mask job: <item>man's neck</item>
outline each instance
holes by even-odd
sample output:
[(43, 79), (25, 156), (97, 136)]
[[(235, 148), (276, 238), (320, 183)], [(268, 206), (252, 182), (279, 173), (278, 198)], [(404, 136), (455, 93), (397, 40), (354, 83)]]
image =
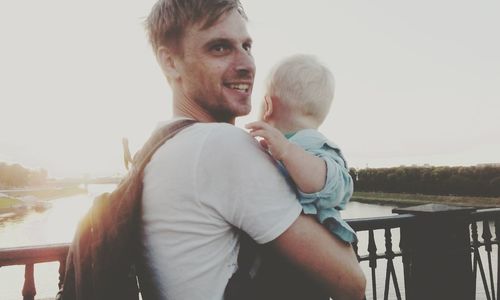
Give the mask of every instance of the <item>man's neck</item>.
[(174, 117), (182, 117), (189, 118), (205, 123), (223, 122), (235, 125), (235, 118), (227, 120), (219, 118), (213, 115), (206, 111), (194, 102), (192, 101), (176, 101), (174, 95), (173, 108), (173, 113)]
[(200, 122), (208, 123), (211, 122), (216, 122), (210, 115), (201, 113), (193, 112), (188, 110), (178, 109), (178, 108), (174, 106), (173, 111), (173, 116), (177, 118), (188, 118), (196, 120)]

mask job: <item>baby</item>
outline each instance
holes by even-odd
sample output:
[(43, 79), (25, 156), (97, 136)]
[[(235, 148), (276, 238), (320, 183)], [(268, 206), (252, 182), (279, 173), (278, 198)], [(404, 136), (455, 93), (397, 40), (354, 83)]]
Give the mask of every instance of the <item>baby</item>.
[(353, 192), (353, 182), (348, 170), (346, 161), (338, 147), (324, 136), (317, 130), (326, 118), (334, 96), (334, 79), (332, 73), (312, 56), (308, 55), (296, 55), (286, 59), (277, 65), (269, 75), (261, 120), (246, 125), (252, 136), (261, 138), (260, 144), (269, 151), (273, 158), (280, 162), (297, 187), (298, 195), (304, 213), (315, 215), (320, 223), (324, 225), (330, 232), (345, 242), (350, 243), (357, 241), (355, 232), (341, 217), (339, 210), (344, 209)]

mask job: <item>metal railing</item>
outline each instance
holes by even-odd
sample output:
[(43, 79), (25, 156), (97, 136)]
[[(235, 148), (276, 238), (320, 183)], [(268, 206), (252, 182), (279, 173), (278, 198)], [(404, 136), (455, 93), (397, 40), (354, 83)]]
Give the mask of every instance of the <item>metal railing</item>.
[[(386, 266), (384, 281), (384, 299), (388, 299), (392, 280), (392, 286), (397, 300), (402, 299), (402, 292), (400, 286), (401, 282), (405, 278), (397, 278), (403, 274), (397, 274), (394, 262), (395, 257), (403, 257), (403, 264), (405, 261), (402, 254), (401, 247), (401, 240), (399, 233), (399, 229), (413, 220), (414, 216), (408, 214), (404, 215), (400, 215), (384, 217), (357, 219), (348, 220), (349, 223), (358, 234), (360, 240), (353, 245), (358, 259), (363, 266), (363, 262), (368, 262), (369, 271), (369, 275), (367, 279), (369, 286), (367, 290), (367, 297), (372, 296), (368, 299), (378, 300), (377, 286), (377, 269), (379, 260), (385, 260)], [(400, 242), (397, 250), (393, 250), (393, 235), (392, 230), (397, 230)], [(368, 240), (361, 238), (362, 232), (366, 232), (368, 236)], [(375, 237), (377, 232), (383, 233), (383, 239)], [(364, 241), (365, 249), (360, 249), (359, 244)], [(383, 252), (378, 250), (383, 248)]]
[(59, 288), (63, 279), (65, 268), (65, 264), (67, 253), (69, 248), (69, 244), (55, 244), (53, 245), (13, 248), (8, 248), (0, 249), (0, 267), (19, 265), (25, 265), (24, 278), (24, 282), (22, 290), (22, 295), (24, 300), (34, 300), (36, 293), (36, 288), (34, 274), (34, 265), (40, 263), (59, 261)]
[[(479, 273), (486, 300), (495, 300), (500, 299), (499, 282), (500, 266), (498, 258), (500, 257), (499, 237), (500, 231), (500, 208), (494, 209), (485, 209), (474, 212), (471, 216), (471, 248), (473, 259), (474, 288), (477, 292), (476, 280)], [(492, 235), (492, 228), (494, 228), (495, 236)], [(483, 260), (481, 254), (486, 257), (486, 261)], [(496, 244), (496, 254), (493, 250)], [(496, 260), (491, 256), (496, 255)], [(487, 272), (485, 270), (486, 266)]]
[[(418, 219), (414, 214), (402, 214), (393, 216), (348, 220), (349, 224), (356, 230), (359, 236), (359, 241), (353, 245), (357, 256), (366, 274), (368, 283), (366, 299), (378, 300), (383, 292), (383, 299), (412, 299), (408, 292), (412, 277), (411, 272), (415, 262), (410, 259), (407, 249), (408, 242), (403, 229), (414, 226)], [(483, 209), (472, 212), (467, 218), (470, 225), (470, 243), (471, 271), (473, 275), (475, 300), (477, 295), (486, 300), (500, 300), (499, 281), (500, 267), (499, 260), (500, 209)], [(34, 273), (34, 264), (48, 262), (59, 262), (59, 285), (61, 284), (65, 268), (65, 261), (69, 244), (58, 244), (54, 245), (0, 249), (0, 267), (19, 265), (25, 265), (23, 288), (21, 292), (24, 300), (34, 299), (36, 292)], [(451, 278), (442, 278), (443, 281)]]
[[(403, 214), (394, 216), (349, 220), (349, 222), (361, 238), (359, 242), (354, 247), (359, 260), (366, 274), (368, 284), (366, 298), (376, 300), (381, 296), (379, 292), (383, 292), (383, 299), (409, 299), (412, 297), (407, 294), (410, 277), (411, 263), (408, 258), (408, 253), (401, 249), (407, 249), (405, 242), (407, 237), (401, 233), (403, 228), (413, 225), (418, 221), (416, 216), (411, 214)], [(500, 300), (500, 261), (500, 208), (492, 208), (472, 211), (468, 217), (470, 249), (473, 279), (473, 298), (466, 299)], [(394, 242), (394, 237), (400, 242), (397, 246)], [(364, 249), (360, 249), (359, 244), (363, 243)], [(396, 258), (400, 258), (401, 262), (394, 262)], [(440, 280), (445, 281), (451, 279), (447, 277)], [(385, 270), (377, 270), (383, 266)], [(380, 260), (385, 263), (379, 265)], [(422, 235), (428, 234), (422, 231)]]

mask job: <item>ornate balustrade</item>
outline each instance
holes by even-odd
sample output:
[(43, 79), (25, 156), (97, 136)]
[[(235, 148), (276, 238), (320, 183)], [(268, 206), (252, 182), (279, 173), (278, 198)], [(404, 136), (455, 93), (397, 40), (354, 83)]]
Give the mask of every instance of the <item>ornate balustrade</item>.
[[(482, 209), (471, 214), (471, 245), (473, 260), (474, 289), (478, 290), (476, 285), (478, 273), (479, 272), (482, 291), (484, 291), (485, 299), (490, 300), (495, 300), (500, 299), (500, 292), (498, 289), (500, 281), (498, 274), (500, 274), (500, 266), (499, 262), (500, 252), (499, 242), (500, 226), (500, 208), (493, 209)], [(482, 256), (486, 256), (486, 262), (483, 263)], [(495, 236), (492, 235), (492, 228), (494, 228)], [(496, 254), (493, 250), (496, 244)], [(486, 264), (487, 271), (486, 273), (484, 264)], [(494, 254), (497, 259), (492, 259)]]
[[(381, 291), (384, 299), (468, 299), (500, 300), (498, 275), (500, 270), (499, 257), (500, 209), (485, 209), (479, 210), (430, 205), (413, 208), (394, 210), (401, 215), (383, 217), (347, 220), (358, 233), (360, 241), (353, 246), (362, 266), (366, 271), (368, 286), (366, 298), (377, 300)], [(24, 283), (22, 291), (23, 299), (34, 299), (36, 293), (34, 273), (34, 265), (43, 262), (59, 262), (59, 283), (63, 276), (64, 264), (69, 244), (59, 244), (44, 246), (0, 249), (0, 266), (25, 265)]]
[(65, 262), (67, 254), (69, 248), (69, 244), (57, 244), (53, 245), (16, 248), (8, 248), (0, 249), (0, 267), (16, 265), (25, 265), (24, 282), (22, 292), (23, 300), (34, 300), (36, 292), (34, 273), (34, 265), (38, 263), (51, 262), (57, 261), (60, 263), (59, 272), (59, 283), (62, 282), (65, 268)]
[[(385, 217), (349, 220), (350, 225), (359, 233), (360, 241), (354, 247), (360, 263), (369, 265), (365, 268), (368, 282), (367, 299), (378, 300), (378, 291), (383, 291), (383, 299), (463, 299), (500, 300), (500, 293), (498, 289), (500, 282), (500, 262), (500, 208), (476, 210), (469, 208), (444, 206), (431, 204), (404, 209), (394, 209), (401, 215)], [(394, 245), (394, 238), (398, 239), (400, 244)], [(394, 262), (399, 257), (401, 262)], [(377, 274), (383, 276), (377, 279)], [(380, 266), (386, 270), (379, 270)], [(359, 245), (363, 244), (364, 250)]]
[[(384, 260), (386, 264), (384, 283), (384, 299), (388, 299), (389, 295), (391, 279), (393, 288), (397, 299), (401, 299), (402, 292), (400, 287), (402, 280), (400, 272), (396, 272), (394, 261), (395, 257), (402, 257), (401, 246), (401, 242), (399, 243), (398, 250), (393, 250), (393, 230), (397, 230), (398, 239), (400, 228), (408, 224), (414, 219), (413, 215), (405, 214), (407, 215), (399, 215), (384, 217), (356, 219), (349, 220), (349, 223), (358, 234), (360, 240), (353, 245), (358, 258), (361, 264), (368, 262), (369, 271), (370, 275), (367, 281), (371, 286), (368, 287), (367, 297), (372, 296), (368, 299), (377, 299), (377, 268), (379, 260)], [(363, 255), (359, 245), (362, 242), (366, 248)], [(383, 238), (375, 237), (377, 231), (383, 234)], [(367, 232), (367, 236), (361, 234)], [(384, 251), (379, 251), (380, 247)], [(407, 262), (403, 258), (403, 263)]]

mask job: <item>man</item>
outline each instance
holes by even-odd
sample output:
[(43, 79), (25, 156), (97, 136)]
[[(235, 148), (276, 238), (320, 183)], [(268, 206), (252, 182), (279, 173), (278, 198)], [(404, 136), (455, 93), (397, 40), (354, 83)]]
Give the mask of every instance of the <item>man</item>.
[(236, 270), (239, 245), (238, 228), (249, 234), (257, 243), (269, 245), (324, 286), (335, 299), (363, 299), (365, 281), (351, 247), (334, 238), (312, 218), (302, 215), (300, 206), (291, 187), (287, 183), (274, 162), (246, 132), (233, 126), (236, 117), (248, 114), (251, 108), (250, 99), (255, 71), (254, 61), (251, 52), (252, 41), (246, 29), (246, 16), (238, 0), (160, 0), (153, 8), (147, 22), (150, 39), (158, 61), (172, 89), (174, 118), (190, 118), (200, 122), (180, 132), (157, 151), (144, 171), (143, 206), (144, 244), (147, 265), (161, 298), (172, 300), (197, 299), (223, 299), (223, 293), (229, 279)]

